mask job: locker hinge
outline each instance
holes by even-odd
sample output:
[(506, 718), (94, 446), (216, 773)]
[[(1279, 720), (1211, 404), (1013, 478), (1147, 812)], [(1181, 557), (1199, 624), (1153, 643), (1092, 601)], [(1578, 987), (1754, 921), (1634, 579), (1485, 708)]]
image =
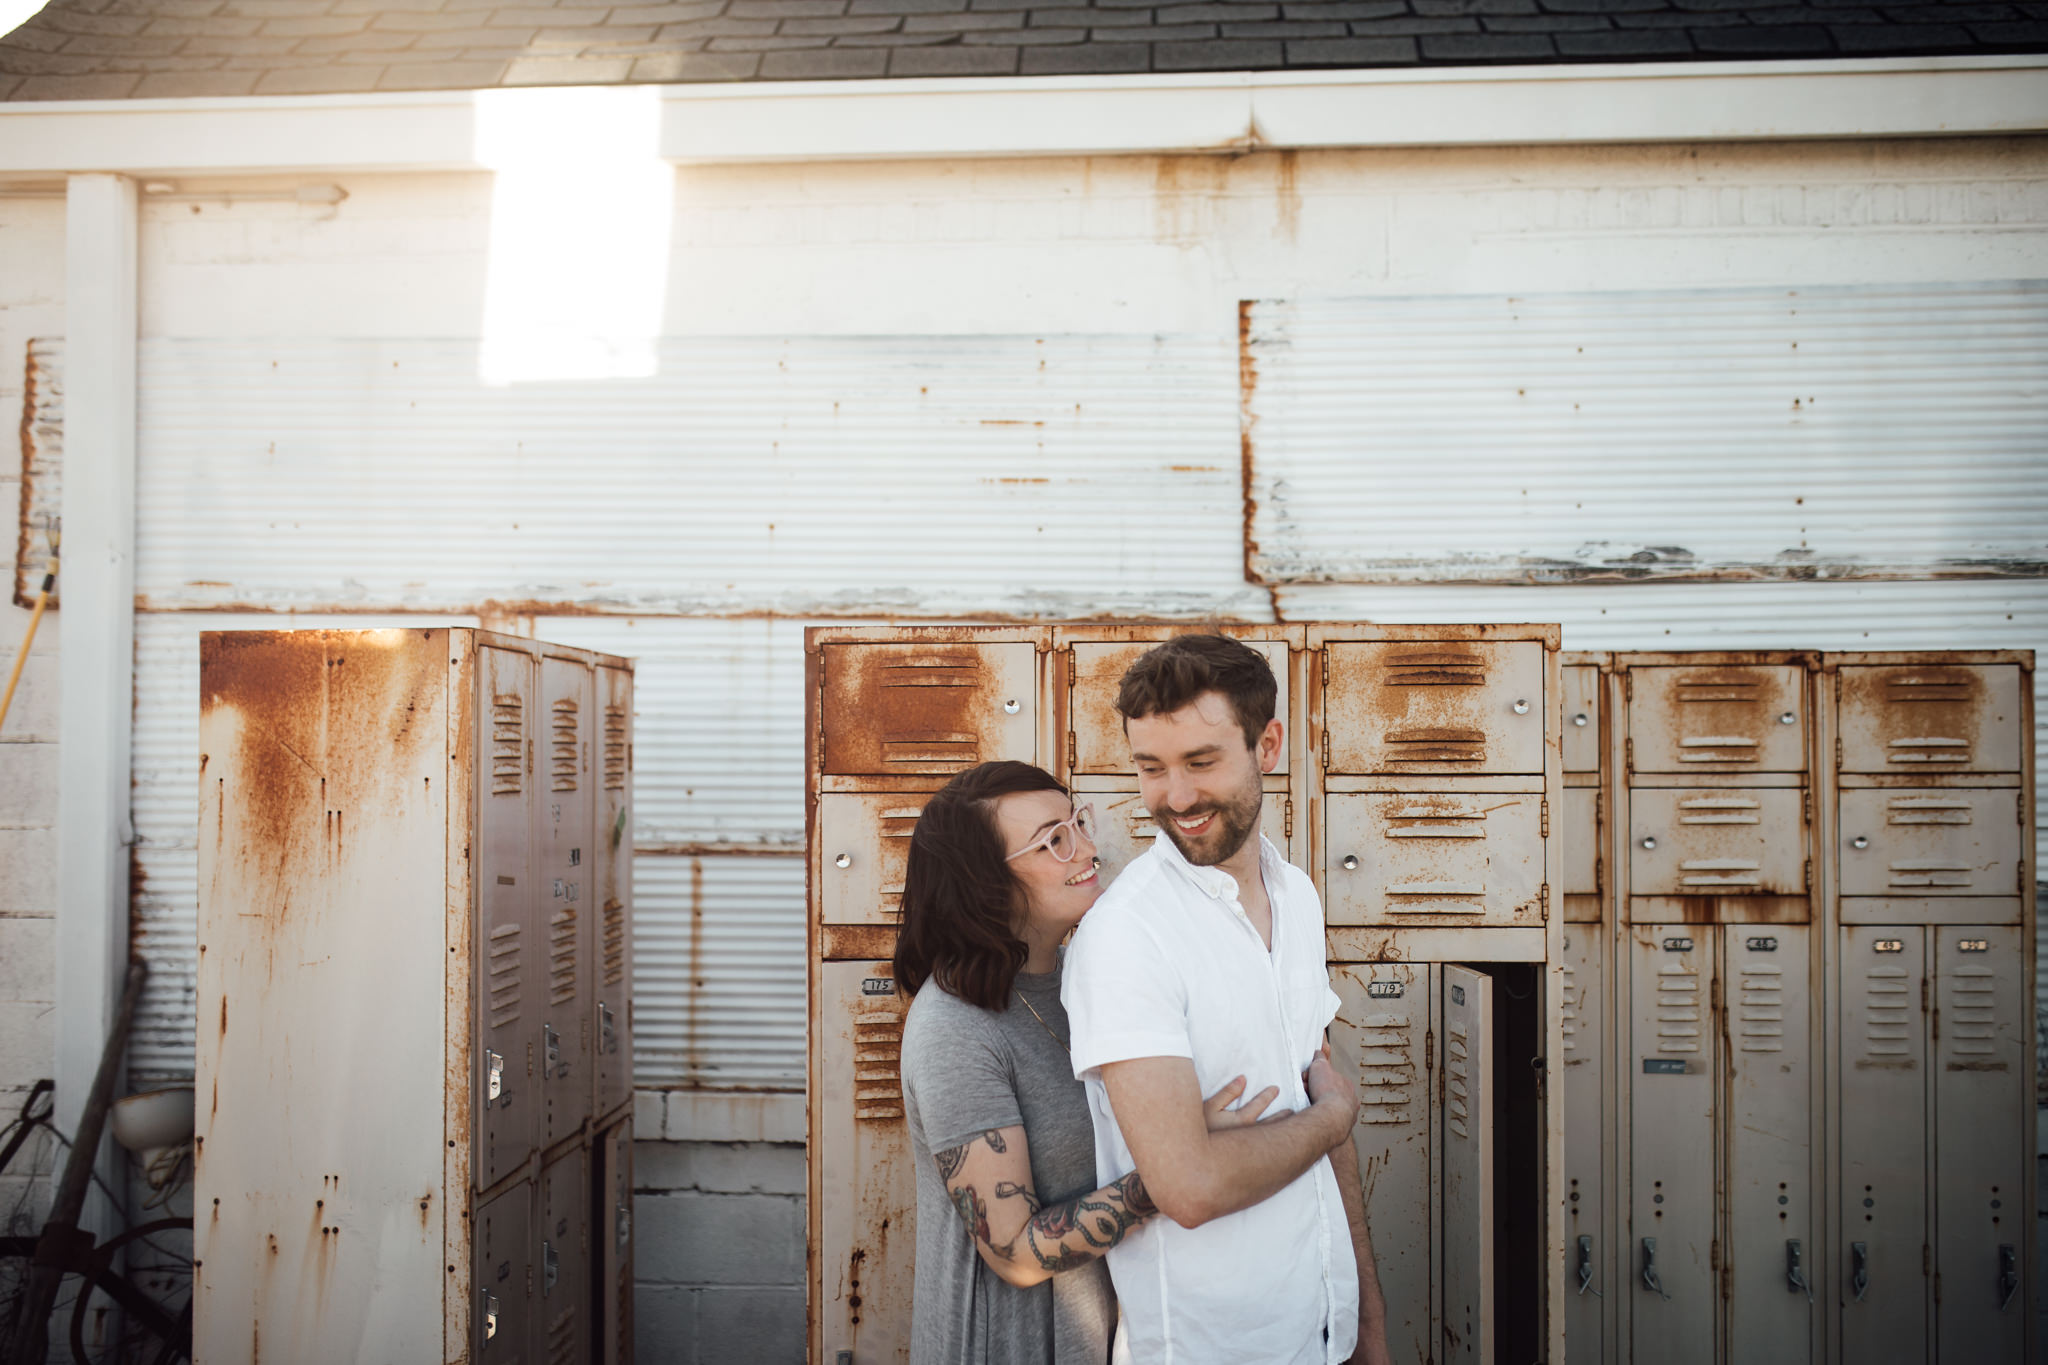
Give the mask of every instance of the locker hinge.
[(1595, 871), (1595, 893), (1604, 893), (1604, 856), (1596, 856)]
[(1540, 837), (1546, 838), (1550, 837), (1550, 812), (1547, 797), (1541, 799), (1539, 808), (1540, 816)]
[(1283, 800), (1283, 838), (1291, 840), (1293, 832), (1293, 805), (1290, 797)]
[(1434, 1036), (1433, 1029), (1425, 1031), (1425, 1072), (1434, 1070)]
[(1624, 768), (1625, 776), (1631, 776), (1633, 771), (1633, 740), (1630, 736), (1624, 740), (1625, 759)]
[(1709, 978), (1709, 987), (1710, 1009), (1718, 1014), (1722, 1008), (1722, 983), (1717, 974)]
[(1812, 860), (1810, 857), (1804, 860), (1802, 878), (1802, 890), (1810, 892), (1812, 888)]
[(526, 745), (525, 771), (528, 778), (532, 777), (534, 769), (533, 762), (533, 738), (527, 737)]
[(1834, 742), (1835, 756), (1835, 765), (1838, 771), (1844, 765), (1844, 746), (1841, 738), (1837, 737)]
[(1550, 891), (1547, 881), (1539, 887), (1539, 906), (1542, 923), (1548, 923), (1550, 916)]
[(1330, 735), (1326, 726), (1321, 733), (1320, 741), (1321, 753), (1323, 767), (1327, 771), (1331, 763), (1331, 754)]
[(1810, 827), (1813, 819), (1813, 804), (1811, 788), (1802, 790), (1802, 812), (1803, 822)]
[(1070, 775), (1077, 765), (1077, 741), (1075, 732), (1070, 728), (1066, 737), (1066, 760)]

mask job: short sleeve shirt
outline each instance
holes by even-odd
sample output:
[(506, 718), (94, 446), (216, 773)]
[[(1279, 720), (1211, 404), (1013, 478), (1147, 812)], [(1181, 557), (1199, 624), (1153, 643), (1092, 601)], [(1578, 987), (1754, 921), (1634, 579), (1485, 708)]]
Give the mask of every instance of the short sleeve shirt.
[[(1310, 1104), (1301, 1078), (1341, 1002), (1329, 986), (1321, 906), (1311, 882), (1261, 837), (1261, 868), (1274, 916), (1270, 953), (1240, 904), (1235, 878), (1221, 868), (1193, 866), (1162, 833), (1086, 914), (1066, 954), (1063, 997), (1072, 1026), (1072, 1063), (1085, 1084), (1095, 1127), (1096, 1181), (1104, 1185), (1136, 1168), (1099, 1075), (1104, 1064), (1145, 1057), (1189, 1057), (1205, 1096), (1242, 1073), (1248, 1094), (1277, 1085), (1281, 1103), (1300, 1111)], [(1334, 1171), (1325, 1157), (1290, 1185), (1257, 1205), (1189, 1230), (1165, 1218), (1149, 1219), (1108, 1257), (1134, 1359), (1151, 1362), (1333, 1365), (1350, 1357), (1357, 1334), (1357, 1271)]]
[(906, 1017), (902, 1050), (902, 1077), (916, 1182), (916, 1240), (910, 1365), (1104, 1365), (1109, 1359), (1118, 1313), (1107, 1266), (1099, 1258), (1026, 1289), (1005, 1284), (982, 1260), (941, 1179), (932, 1154), (1018, 1123), (1024, 1127), (1033, 1186), (1043, 1204), (1059, 1203), (1096, 1190), (1093, 1131), (1083, 1086), (1073, 1075), (1066, 1045), (1068, 1023), (1059, 1000), (1060, 974), (1019, 974), (1006, 1011), (992, 1012), (967, 1003), (929, 982), (918, 992)]

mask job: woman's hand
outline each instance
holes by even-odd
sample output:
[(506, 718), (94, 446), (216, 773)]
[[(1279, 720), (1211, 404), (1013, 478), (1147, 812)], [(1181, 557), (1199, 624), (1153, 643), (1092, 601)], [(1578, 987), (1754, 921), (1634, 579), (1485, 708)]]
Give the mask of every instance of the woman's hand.
[(1247, 1078), (1242, 1074), (1224, 1085), (1202, 1104), (1207, 1131), (1213, 1132), (1255, 1124), (1279, 1093), (1277, 1086), (1269, 1086), (1235, 1109), (1229, 1107), (1246, 1088)]

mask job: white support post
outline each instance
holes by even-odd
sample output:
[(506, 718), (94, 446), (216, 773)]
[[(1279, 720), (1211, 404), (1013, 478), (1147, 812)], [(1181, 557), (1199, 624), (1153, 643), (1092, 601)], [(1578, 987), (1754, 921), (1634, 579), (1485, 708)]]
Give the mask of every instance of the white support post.
[[(110, 173), (69, 176), (67, 196), (65, 406), (60, 634), (60, 776), (56, 934), (55, 1121), (65, 1133), (75, 1133), (119, 999), (128, 950), (135, 505), (138, 198), (135, 182)], [(101, 1236), (110, 1231), (113, 1212), (98, 1195), (89, 1198), (81, 1224)]]

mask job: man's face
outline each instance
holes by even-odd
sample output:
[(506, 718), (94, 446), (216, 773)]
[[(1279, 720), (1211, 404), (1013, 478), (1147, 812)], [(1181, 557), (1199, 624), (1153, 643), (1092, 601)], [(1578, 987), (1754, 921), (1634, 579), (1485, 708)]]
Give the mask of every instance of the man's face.
[(1278, 765), (1284, 730), (1278, 720), (1269, 721), (1256, 747), (1247, 746), (1244, 733), (1226, 697), (1208, 691), (1177, 712), (1126, 720), (1125, 725), (1145, 805), (1189, 863), (1202, 866), (1220, 865), (1234, 856), (1257, 830), (1262, 800), (1261, 775)]

